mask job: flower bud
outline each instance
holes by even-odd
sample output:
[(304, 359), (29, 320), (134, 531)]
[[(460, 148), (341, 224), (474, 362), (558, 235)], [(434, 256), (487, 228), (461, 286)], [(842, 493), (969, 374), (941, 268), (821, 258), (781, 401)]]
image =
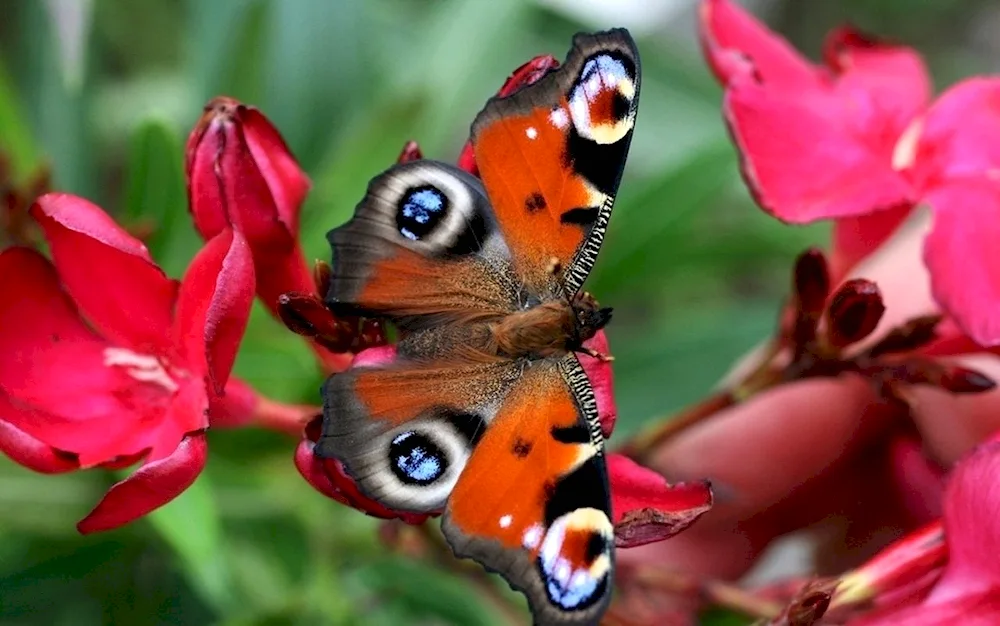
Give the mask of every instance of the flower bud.
[(861, 341), (873, 332), (881, 319), (885, 309), (880, 291), (875, 283), (862, 279), (854, 279), (844, 283), (833, 296), (827, 311), (827, 340), (830, 346), (838, 349)]

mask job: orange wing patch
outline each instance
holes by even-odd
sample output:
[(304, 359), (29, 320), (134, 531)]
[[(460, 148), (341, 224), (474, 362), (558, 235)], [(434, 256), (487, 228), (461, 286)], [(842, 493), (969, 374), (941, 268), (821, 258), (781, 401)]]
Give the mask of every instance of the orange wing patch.
[[(559, 365), (550, 363), (534, 365), (512, 389), (487, 431), (474, 450), (449, 498), (442, 529), (458, 555), (470, 557), (501, 573), (512, 586), (525, 592), (538, 623), (585, 623), (603, 610), (610, 595), (610, 578), (613, 568), (613, 532), (601, 442), (587, 425), (579, 395), (568, 386)], [(572, 355), (562, 363), (579, 365)]]
[(637, 111), (639, 83), (638, 56), (631, 38), (623, 31), (612, 31), (591, 36), (578, 36), (564, 66), (537, 82), (510, 96), (491, 100), (473, 123), (473, 146), (477, 164), (497, 219), (498, 225), (511, 253), (516, 274), (527, 284), (542, 293), (551, 283), (550, 269), (552, 258), (565, 270), (561, 283), (570, 296), (579, 289), (593, 265), (604, 236), (630, 144)]

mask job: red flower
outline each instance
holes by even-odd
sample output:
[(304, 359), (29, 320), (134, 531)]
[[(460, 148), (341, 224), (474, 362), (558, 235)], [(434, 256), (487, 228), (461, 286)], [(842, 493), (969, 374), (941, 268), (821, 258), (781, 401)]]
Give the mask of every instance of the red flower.
[[(276, 129), (260, 111), (230, 98), (218, 97), (207, 104), (203, 115), (189, 137), (186, 152), (186, 165), (189, 205), (197, 229), (206, 241), (230, 226), (243, 233), (251, 249), (256, 273), (256, 293), (273, 315), (278, 316), (279, 297), (285, 292), (316, 293), (316, 285), (299, 243), (299, 211), (311, 185)], [(327, 368), (333, 371), (342, 370), (349, 361), (349, 355), (335, 354), (313, 343), (312, 346)]]
[(37, 201), (30, 212), (41, 227), (51, 251), (52, 262), (29, 248), (17, 247), (0, 252), (0, 289), (5, 295), (0, 310), (0, 421), (0, 449), (20, 464), (37, 471), (58, 472), (91, 467), (122, 468), (141, 460), (144, 464), (128, 478), (116, 484), (77, 528), (84, 533), (113, 528), (138, 518), (176, 497), (198, 477), (206, 458), (205, 430), (216, 413), (235, 419), (253, 407), (246, 386), (228, 378), (245, 328), (253, 295), (253, 269), (247, 244), (242, 235), (227, 229), (220, 232), (195, 256), (182, 282), (169, 279), (153, 261), (144, 245), (117, 225), (100, 208), (83, 199), (65, 194), (47, 194)]
[(743, 175), (761, 207), (785, 222), (803, 223), (823, 219), (836, 219), (834, 240), (839, 274), (886, 239), (916, 204), (927, 203), (934, 213), (933, 227), (924, 244), (924, 260), (930, 272), (935, 299), (973, 339), (983, 345), (1000, 344), (1000, 266), (991, 250), (1000, 233), (1000, 176), (1000, 80), (977, 78), (958, 83), (929, 106), (929, 81), (920, 57), (910, 49), (872, 41), (847, 28), (832, 32), (824, 46), (824, 66), (813, 65), (797, 54), (787, 43), (727, 0), (702, 0), (701, 13), (703, 47), (711, 67), (725, 87), (724, 116), (741, 155)]
[[(1000, 623), (1000, 506), (1000, 484), (996, 479), (1000, 472), (1000, 442), (994, 441), (982, 445), (957, 465), (951, 476), (945, 498), (944, 525), (948, 554), (948, 562), (940, 578), (919, 604), (896, 608), (849, 622), (857, 626), (942, 626), (954, 624), (989, 625)], [(925, 555), (919, 554), (918, 562), (934, 565), (933, 550)], [(933, 527), (922, 534), (934, 534)]]

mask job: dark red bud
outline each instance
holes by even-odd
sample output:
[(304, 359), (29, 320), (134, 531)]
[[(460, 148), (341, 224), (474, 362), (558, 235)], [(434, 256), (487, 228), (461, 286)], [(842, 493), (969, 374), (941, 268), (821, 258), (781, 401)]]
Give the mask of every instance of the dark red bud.
[(397, 163), (405, 163), (423, 159), (422, 152), (417, 142), (411, 140), (406, 143), (397, 159)]
[(834, 592), (837, 586), (837, 581), (821, 580), (808, 583), (792, 600), (781, 616), (772, 623), (790, 626), (811, 626), (819, 622), (829, 607)]
[(332, 269), (330, 265), (324, 261), (320, 260), (316, 260), (314, 264), (313, 273), (314, 282), (320, 298), (324, 298), (329, 291), (332, 277)]
[(815, 248), (810, 248), (798, 256), (795, 263), (793, 275), (793, 284), (794, 294), (800, 308), (803, 312), (819, 316), (822, 312), (830, 291), (830, 279), (827, 261), (823, 252)]
[(900, 353), (915, 350), (929, 343), (936, 338), (936, 328), (942, 319), (942, 315), (928, 315), (914, 318), (893, 329), (882, 339), (877, 342), (867, 353), (872, 357), (876, 357), (888, 354)]
[(996, 384), (992, 379), (978, 371), (958, 366), (945, 367), (938, 386), (954, 393), (977, 393), (989, 391), (995, 388)]
[[(551, 71), (559, 67), (559, 61), (550, 55), (542, 55), (536, 57), (519, 67), (511, 74), (497, 93), (496, 97), (506, 97), (539, 80)], [(462, 151), (457, 161), (458, 167), (471, 174), (478, 176), (478, 171), (471, 142), (467, 142)]]
[(816, 248), (810, 248), (797, 257), (793, 272), (792, 298), (789, 306), (782, 315), (781, 329), (789, 337), (797, 353), (801, 353), (805, 346), (815, 339), (818, 324), (829, 293), (830, 283), (827, 263), (824, 254)]
[(844, 283), (833, 296), (827, 311), (827, 341), (831, 347), (839, 349), (862, 340), (873, 332), (885, 311), (880, 291), (875, 283), (864, 279), (854, 279)]
[(334, 352), (346, 352), (355, 338), (351, 321), (337, 319), (316, 295), (296, 292), (289, 292), (278, 297), (278, 316), (288, 328), (297, 334), (313, 339), (319, 344)]

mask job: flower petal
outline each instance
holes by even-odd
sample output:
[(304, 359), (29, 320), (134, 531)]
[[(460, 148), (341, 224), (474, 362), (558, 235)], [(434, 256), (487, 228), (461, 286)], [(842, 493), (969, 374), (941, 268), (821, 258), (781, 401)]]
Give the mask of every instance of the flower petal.
[(207, 443), (203, 431), (186, 437), (170, 456), (156, 461), (148, 462), (127, 478), (111, 487), (99, 504), (82, 520), (77, 524), (78, 531), (85, 534), (113, 529), (149, 513), (175, 498), (193, 483), (204, 467), (207, 455)]
[(320, 493), (371, 516), (384, 519), (398, 519), (409, 524), (417, 525), (441, 513), (424, 514), (396, 511), (388, 508), (362, 494), (353, 480), (347, 474), (339, 461), (332, 459), (321, 459), (313, 454), (315, 444), (320, 436), (322, 425), (322, 417), (317, 417), (308, 424), (295, 455), (295, 463), (301, 475)]
[(152, 260), (145, 246), (115, 223), (103, 210), (86, 200), (69, 194), (51, 193), (39, 198), (31, 209), (32, 215), (42, 227), (61, 280), (88, 320), (109, 340), (143, 353), (163, 354), (168, 347), (170, 320), (178, 286)]
[(973, 78), (959, 83), (941, 95), (928, 111), (923, 121), (916, 148), (912, 176), (925, 188), (932, 188), (955, 179), (970, 177), (987, 177), (995, 179), (1000, 171), (1000, 79)]
[(254, 294), (254, 266), (246, 239), (237, 231), (226, 229), (207, 243), (192, 261), (182, 281), (174, 329), (174, 340), (183, 361), (200, 374), (206, 375), (215, 392), (221, 394), (231, 371), (239, 345), (247, 325)]
[(882, 127), (859, 127), (850, 104), (830, 93), (820, 91), (792, 94), (746, 77), (731, 84), (724, 99), (724, 114), (732, 136), (740, 152), (743, 177), (761, 207), (781, 220), (794, 223), (805, 223), (821, 219), (854, 217), (913, 203), (915, 193), (911, 186), (892, 166), (893, 143), (881, 135)]
[(245, 426), (251, 423), (255, 418), (255, 411), (260, 401), (258, 394), (249, 384), (235, 377), (230, 377), (221, 396), (214, 395), (210, 397), (209, 412), (210, 422), (213, 427), (219, 427), (228, 428)]
[(15, 410), (4, 395), (0, 394), (0, 451), (7, 455), (11, 460), (33, 471), (48, 474), (62, 473), (79, 469), (79, 465), (73, 455), (60, 452), (48, 445), (29, 435), (8, 422), (4, 421), (5, 417)]
[(782, 38), (735, 4), (727, 0), (703, 0), (699, 8), (700, 27), (699, 32), (703, 52), (712, 70), (723, 85), (727, 84), (735, 77), (746, 73), (749, 63), (759, 78), (776, 87), (796, 89), (813, 89), (821, 82), (822, 72), (801, 56)]
[(244, 136), (252, 157), (273, 196), (279, 218), (294, 236), (299, 232), (299, 214), (301, 206), (311, 186), (311, 182), (302, 170), (281, 136), (269, 120), (256, 107), (244, 106), (241, 111)]
[(1000, 183), (982, 178), (969, 178), (936, 188), (925, 199), (933, 208), (933, 227), (925, 241), (924, 260), (931, 276), (932, 292), (935, 299), (965, 333), (982, 346), (1000, 345), (1000, 258), (995, 254), (996, 242), (1000, 240), (1000, 223), (996, 218), (1000, 213)]
[(1000, 622), (1000, 595), (994, 592), (960, 596), (946, 602), (934, 604), (925, 603), (900, 610), (884, 612), (848, 621), (848, 626), (953, 626), (957, 624), (964, 626), (994, 626)]
[(949, 551), (949, 562), (942, 578), (927, 600), (929, 605), (950, 600), (958, 596), (990, 591), (1000, 598), (1000, 484), (1000, 442), (991, 442), (981, 446), (958, 464), (952, 474), (946, 494), (944, 519)]
[[(105, 350), (109, 345), (88, 329), (79, 317), (73, 302), (61, 289), (55, 269), (48, 260), (32, 249), (14, 247), (0, 252), (0, 293), (16, 294), (0, 301), (0, 352), (5, 356), (0, 361), (0, 387), (16, 401), (47, 413), (71, 415), (80, 420), (121, 410), (122, 404), (112, 395), (124, 382), (119, 372), (105, 366)], [(36, 432), (32, 435), (46, 440)]]
[[(188, 180), (189, 205), (196, 227), (207, 242), (229, 227), (235, 227), (242, 231), (255, 250), (283, 253), (292, 249), (298, 233), (291, 231), (280, 215), (275, 197), (248, 146), (243, 124), (244, 105), (229, 98), (219, 97), (206, 104), (204, 115), (188, 139), (186, 168)], [(297, 194), (294, 190), (282, 195), (291, 200)]]
[(616, 543), (617, 547), (634, 547), (666, 539), (687, 528), (712, 507), (712, 492), (708, 482), (679, 483), (670, 486), (664, 477), (620, 454), (611, 454), (606, 457), (612, 496), (612, 508), (615, 527)]
[(920, 55), (911, 48), (889, 44), (872, 39), (849, 27), (843, 27), (830, 32), (824, 44), (824, 57), (827, 63), (837, 74), (837, 90), (844, 94), (855, 92), (871, 100), (886, 125), (886, 131), (896, 136), (900, 135), (915, 117), (919, 115), (931, 101), (931, 86), (929, 76)]
[[(604, 437), (607, 438), (611, 436), (617, 417), (617, 410), (614, 398), (613, 387), (613, 375), (611, 363), (588, 355), (580, 354), (579, 359), (595, 393), (598, 415)], [(601, 354), (610, 356), (608, 341), (604, 330), (600, 330), (593, 338), (584, 343), (584, 347), (595, 350)]]
[(846, 276), (855, 265), (877, 249), (888, 240), (914, 209), (912, 205), (904, 203), (900, 205), (870, 214), (838, 219), (834, 222), (831, 246), (831, 272), (836, 282)]

